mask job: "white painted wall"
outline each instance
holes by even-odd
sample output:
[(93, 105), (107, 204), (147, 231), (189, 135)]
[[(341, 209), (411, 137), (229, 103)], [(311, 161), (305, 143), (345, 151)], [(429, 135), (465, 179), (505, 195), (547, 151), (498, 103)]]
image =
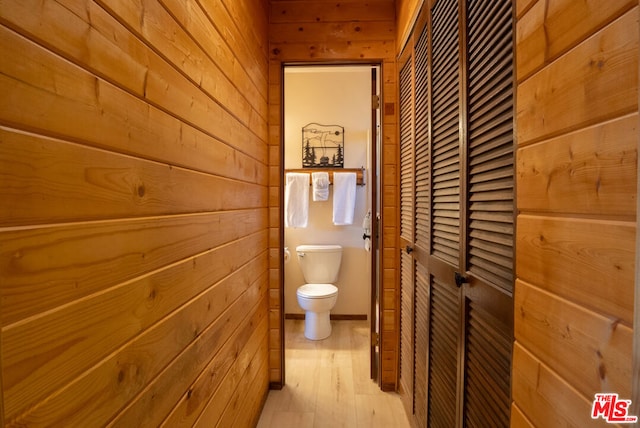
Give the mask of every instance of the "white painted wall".
[[(310, 122), (342, 125), (345, 129), (344, 168), (365, 168), (365, 182), (370, 183), (371, 117), (371, 68), (366, 66), (350, 67), (317, 67), (290, 67), (285, 70), (285, 92), (284, 96), (285, 168), (302, 168), (302, 128)], [(297, 304), (296, 289), (305, 282), (296, 257), (295, 246), (303, 244), (338, 244), (343, 246), (343, 257), (340, 273), (336, 285), (339, 290), (337, 303), (331, 313), (346, 315), (369, 315), (371, 272), (370, 253), (364, 249), (362, 221), (370, 207), (370, 190), (366, 185), (357, 187), (356, 205), (353, 226), (335, 226), (332, 222), (333, 190), (331, 186), (328, 201), (313, 202), (309, 196), (309, 225), (305, 228), (284, 228), (285, 245), (291, 253), (291, 259), (285, 265), (285, 313), (304, 313)]]

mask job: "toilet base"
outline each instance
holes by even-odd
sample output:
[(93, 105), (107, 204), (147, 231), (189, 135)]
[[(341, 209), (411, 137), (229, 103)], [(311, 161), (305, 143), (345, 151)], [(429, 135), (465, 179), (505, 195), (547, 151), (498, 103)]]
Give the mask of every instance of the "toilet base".
[(307, 311), (305, 314), (305, 329), (304, 334), (307, 339), (312, 340), (322, 340), (330, 336), (332, 329), (330, 321), (330, 311), (322, 312), (317, 312)]

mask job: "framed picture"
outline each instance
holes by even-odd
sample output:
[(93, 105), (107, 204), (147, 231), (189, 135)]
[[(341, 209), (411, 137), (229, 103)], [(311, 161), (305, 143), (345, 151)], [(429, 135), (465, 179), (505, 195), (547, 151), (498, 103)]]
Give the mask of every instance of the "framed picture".
[(302, 128), (302, 164), (303, 168), (321, 167), (330, 168), (344, 168), (344, 127), (337, 125), (324, 125), (316, 123), (310, 123)]

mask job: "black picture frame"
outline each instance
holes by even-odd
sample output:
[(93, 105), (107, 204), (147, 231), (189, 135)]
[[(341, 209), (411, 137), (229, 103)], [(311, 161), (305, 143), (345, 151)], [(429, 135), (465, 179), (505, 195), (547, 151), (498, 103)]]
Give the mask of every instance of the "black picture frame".
[(302, 168), (344, 168), (344, 127), (337, 125), (326, 125), (312, 122), (306, 125), (302, 129)]

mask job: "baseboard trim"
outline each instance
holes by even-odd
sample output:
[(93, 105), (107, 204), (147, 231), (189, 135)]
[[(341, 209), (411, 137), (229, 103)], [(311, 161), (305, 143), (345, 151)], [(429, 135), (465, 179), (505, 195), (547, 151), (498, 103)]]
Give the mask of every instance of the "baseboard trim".
[(283, 388), (283, 384), (280, 382), (270, 382), (269, 385), (269, 389), (272, 390), (280, 390)]
[[(330, 320), (367, 320), (368, 318), (366, 314), (330, 314)], [(305, 320), (305, 314), (289, 313), (285, 314), (285, 319)]]

